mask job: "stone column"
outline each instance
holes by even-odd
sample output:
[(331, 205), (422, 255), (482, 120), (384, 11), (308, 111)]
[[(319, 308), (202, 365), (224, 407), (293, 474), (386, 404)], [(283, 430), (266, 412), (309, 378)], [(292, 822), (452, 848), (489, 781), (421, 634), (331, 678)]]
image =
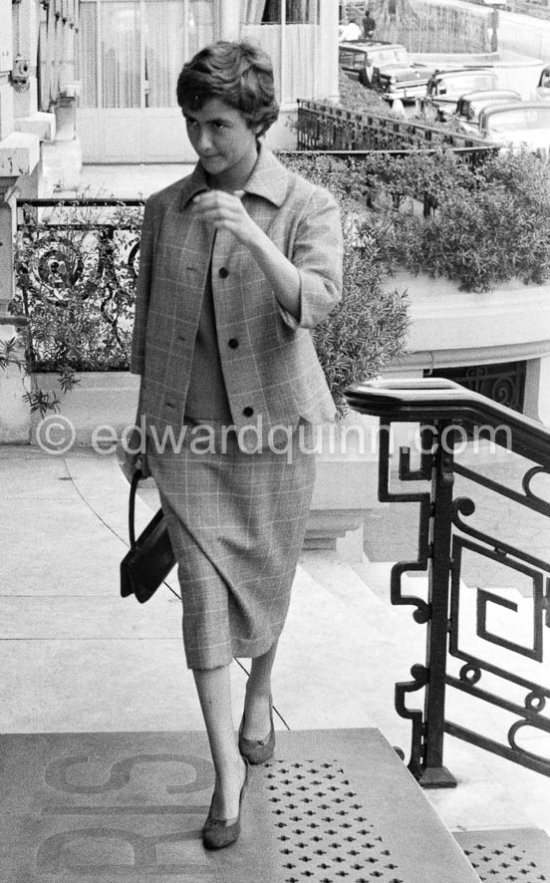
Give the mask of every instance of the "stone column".
[[(0, 358), (5, 357), (7, 345), (13, 340), (18, 340), (14, 317), (9, 314), (8, 308), (14, 294), (13, 243), (16, 225), (15, 186), (17, 177), (0, 177)], [(24, 347), (19, 341), (11, 352), (9, 363), (0, 368), (0, 443), (28, 443), (30, 438), (30, 409), (24, 397), (27, 390), (25, 383), (26, 377), (24, 369), (15, 362), (23, 363)]]
[(30, 0), (22, 0), (22, 2), (13, 7), (14, 13), (14, 54), (27, 62), (29, 75), (27, 81), (15, 82), (13, 90), (14, 114), (16, 119), (30, 117), (37, 112), (37, 75), (36, 66), (38, 39), (38, 17), (39, 13), (35, 3)]
[(524, 412), (527, 416), (539, 421), (548, 428), (550, 428), (550, 353), (547, 348), (546, 353), (537, 358), (527, 360), (526, 367)]
[[(10, 86), (10, 93), (8, 99), (12, 106), (12, 119), (10, 131), (20, 132), (37, 136), (41, 142), (45, 140), (51, 141), (55, 136), (55, 114), (38, 110), (38, 83), (36, 66), (40, 16), (40, 6), (33, 0), (23, 0), (19, 5), (13, 7), (16, 39), (15, 45), (17, 53), (22, 59), (28, 62), (29, 75), (27, 80), (14, 81)], [(31, 198), (41, 195), (42, 185), (41, 165), (39, 164), (18, 182), (18, 196)]]
[[(0, 142), (0, 353), (4, 354), (6, 343), (16, 338), (15, 318), (9, 314), (8, 308), (14, 294), (13, 240), (16, 228), (16, 184), (22, 178), (31, 175), (39, 161), (40, 152), (38, 136), (29, 133), (13, 132)], [(26, 377), (24, 370), (12, 363), (0, 369), (0, 443), (28, 442), (30, 438), (30, 409), (24, 398)], [(23, 346), (19, 346), (11, 355), (15, 358), (23, 359)]]
[(338, 41), (338, 0), (324, 0), (319, 6), (319, 38), (316, 48), (317, 55), (316, 64), (316, 81), (314, 85), (315, 93), (311, 98), (337, 100), (339, 95)]
[(550, 355), (540, 359), (539, 389), (538, 387), (539, 397), (539, 401), (538, 416), (545, 426), (550, 427)]

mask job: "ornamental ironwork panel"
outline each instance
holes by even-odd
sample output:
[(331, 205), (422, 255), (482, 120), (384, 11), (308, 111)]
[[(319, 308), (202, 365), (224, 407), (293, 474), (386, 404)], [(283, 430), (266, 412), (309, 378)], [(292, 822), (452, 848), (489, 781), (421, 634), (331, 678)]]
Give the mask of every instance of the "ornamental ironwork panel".
[(16, 295), (9, 309), (27, 321), (26, 344), (28, 363), (35, 370), (69, 367), (73, 370), (127, 369), (135, 296), (135, 283), (139, 266), (139, 241), (143, 202), (138, 200), (96, 199), (78, 198), (73, 201), (54, 200), (26, 200), (18, 202), (18, 225), (15, 248)]
[(460, 384), (467, 389), (481, 394), (494, 401), (523, 413), (526, 372), (526, 361), (517, 361), (504, 363), (441, 369), (428, 372), (425, 376), (447, 378)]
[[(370, 382), (353, 387), (346, 393), (352, 408), (381, 417), (378, 494), (381, 502), (417, 502), (419, 506), (417, 559), (394, 564), (391, 575), (391, 603), (413, 607), (413, 620), (426, 626), (426, 658), (411, 667), (412, 680), (396, 684), (395, 699), (398, 713), (412, 722), (410, 769), (424, 787), (450, 787), (457, 783), (443, 762), (444, 734), (450, 734), (546, 775), (550, 775), (550, 674), (548, 656), (550, 617), (550, 432), (517, 412), (448, 380)], [(402, 445), (399, 451), (397, 473), (392, 473), (392, 440), (397, 424), (405, 424), (418, 450), (418, 468), (412, 469), (412, 445)], [(426, 573), (426, 591), (409, 592), (414, 571)], [(423, 697), (423, 708), (410, 707), (413, 693)], [(414, 492), (406, 491), (408, 482), (415, 482)]]

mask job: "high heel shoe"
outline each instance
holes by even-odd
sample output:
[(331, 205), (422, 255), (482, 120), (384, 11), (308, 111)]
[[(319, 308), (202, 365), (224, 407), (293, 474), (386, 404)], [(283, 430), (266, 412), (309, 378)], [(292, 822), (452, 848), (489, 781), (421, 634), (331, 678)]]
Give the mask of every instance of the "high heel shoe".
[(242, 803), (245, 790), (248, 783), (249, 765), (245, 757), (243, 758), (245, 765), (245, 775), (240, 794), (239, 801), (239, 811), (237, 817), (230, 819), (223, 819), (215, 818), (212, 814), (212, 803), (202, 832), (203, 844), (205, 848), (211, 850), (224, 848), (232, 844), (237, 841), (240, 835), (240, 820)]
[(275, 735), (273, 719), (273, 709), (272, 702), (270, 699), (270, 730), (268, 736), (261, 740), (254, 740), (244, 737), (243, 733), (245, 717), (244, 711), (239, 730), (238, 741), (238, 745), (241, 756), (251, 764), (254, 765), (262, 764), (269, 760), (273, 755), (275, 747)]

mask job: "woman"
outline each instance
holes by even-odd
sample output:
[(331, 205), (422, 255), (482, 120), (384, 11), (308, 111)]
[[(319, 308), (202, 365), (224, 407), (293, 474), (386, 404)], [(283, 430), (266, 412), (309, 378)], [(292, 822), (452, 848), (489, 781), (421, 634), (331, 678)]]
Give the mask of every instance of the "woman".
[[(192, 174), (151, 197), (145, 207), (131, 369), (142, 376), (138, 421), (147, 431), (146, 466), (156, 480), (176, 557), (183, 602), (183, 631), (187, 665), (193, 670), (215, 767), (215, 788), (202, 839), (207, 849), (226, 846), (238, 839), (241, 802), (249, 763), (263, 762), (273, 754), (274, 738), (270, 677), (278, 640), (287, 612), (292, 582), (304, 536), (314, 477), (310, 425), (334, 417), (334, 407), (307, 328), (324, 318), (340, 297), (342, 248), (338, 209), (329, 194), (287, 171), (260, 141), (278, 114), (270, 59), (253, 44), (220, 41), (201, 50), (181, 71), (176, 93), (198, 161)], [(231, 712), (229, 666), (234, 656), (252, 658), (241, 727), (236, 740)]]

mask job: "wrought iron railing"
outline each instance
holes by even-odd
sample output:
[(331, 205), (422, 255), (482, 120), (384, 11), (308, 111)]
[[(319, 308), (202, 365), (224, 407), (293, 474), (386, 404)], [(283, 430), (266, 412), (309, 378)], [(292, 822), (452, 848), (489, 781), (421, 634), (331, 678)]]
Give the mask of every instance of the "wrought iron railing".
[[(100, 275), (112, 267), (117, 255), (135, 276), (139, 252), (139, 223), (124, 218), (123, 209), (141, 210), (144, 205), (144, 199), (78, 197), (74, 199), (50, 198), (17, 200), (17, 228), (22, 234), (31, 235), (36, 232), (43, 240), (48, 250), (43, 254), (39, 243), (35, 248), (36, 266), (36, 283), (51, 284), (51, 280), (60, 272), (67, 278), (80, 278), (84, 272), (93, 272)], [(84, 235), (94, 235), (95, 241), (87, 244), (97, 252), (97, 259), (92, 267), (84, 267), (82, 251), (77, 246), (82, 243)], [(52, 237), (45, 236), (48, 232), (55, 233), (59, 251), (50, 250)]]
[(422, 150), (429, 151), (445, 148), (460, 152), (475, 159), (492, 153), (496, 150), (481, 139), (453, 131), (449, 127), (433, 126), (408, 119), (400, 119), (366, 111), (354, 112), (332, 104), (299, 99), (297, 119), (297, 150), (385, 151), (395, 151), (399, 153)]
[[(457, 784), (443, 762), (444, 733), (450, 734), (546, 775), (550, 775), (550, 675), (543, 645), (548, 645), (550, 622), (550, 491), (550, 432), (533, 420), (445, 379), (427, 379), (416, 381), (372, 381), (352, 387), (345, 395), (354, 411), (380, 417), (379, 499), (387, 503), (418, 503), (418, 558), (393, 565), (391, 573), (391, 600), (393, 605), (412, 605), (414, 621), (426, 625), (426, 660), (411, 666), (412, 681), (397, 683), (395, 697), (398, 714), (412, 722), (410, 769), (424, 787), (443, 787)], [(391, 471), (393, 432), (412, 431), (417, 424), (418, 465), (412, 468), (411, 443), (400, 447), (397, 475)], [(406, 574), (427, 573), (426, 591), (407, 595)], [(423, 709), (407, 707), (407, 696), (424, 691)], [(402, 490), (406, 482), (415, 482), (413, 491)]]
[(18, 202), (17, 234), (15, 255), (16, 295), (10, 309), (28, 322), (27, 356), (31, 368), (37, 370), (67, 367), (78, 370), (103, 370), (128, 367), (129, 344), (134, 305), (134, 290), (138, 267), (140, 227), (143, 199), (83, 198), (72, 199), (25, 199)]

